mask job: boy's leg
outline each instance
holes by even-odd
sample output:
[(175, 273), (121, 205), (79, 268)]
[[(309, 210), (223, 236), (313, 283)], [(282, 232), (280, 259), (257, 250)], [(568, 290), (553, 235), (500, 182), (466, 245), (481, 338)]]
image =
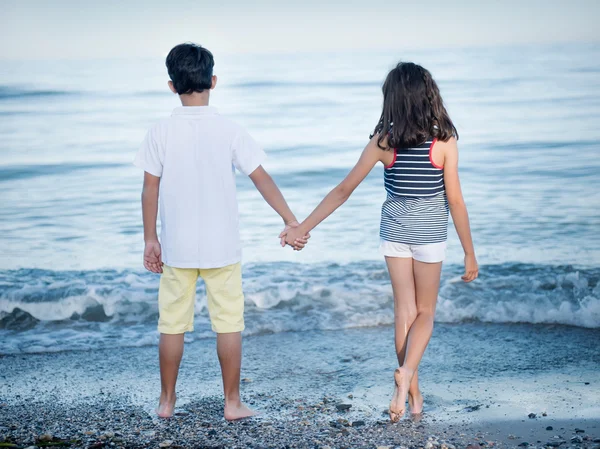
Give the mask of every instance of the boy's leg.
[(236, 420), (257, 414), (241, 402), (239, 389), (242, 354), (242, 341), (241, 332), (223, 333), (217, 334), (217, 351), (222, 373), (223, 385), (225, 399), (224, 410), (224, 415), (227, 420)]
[(176, 395), (175, 388), (184, 347), (184, 333), (180, 334), (161, 334), (159, 345), (159, 355), (161, 382), (161, 394), (158, 407), (156, 411), (160, 417), (170, 417), (172, 416), (176, 400)]
[(159, 346), (159, 356), (161, 380), (161, 394), (158, 407), (156, 411), (160, 417), (172, 417), (176, 400), (176, 392), (175, 388), (184, 346), (184, 333), (193, 331), (195, 294), (198, 274), (198, 269), (184, 269), (165, 266), (161, 278), (159, 292), (159, 322), (158, 329), (161, 334)]
[(237, 263), (226, 267), (200, 270), (200, 274), (205, 281), (207, 292), (207, 300), (213, 331), (217, 333), (217, 351), (221, 367), (225, 400), (224, 414), (226, 419), (235, 420), (251, 416), (256, 414), (241, 402), (239, 391), (241, 363), (242, 357), (242, 341), (241, 332), (244, 328), (243, 312), (244, 308), (244, 298), (242, 290), (241, 264)]

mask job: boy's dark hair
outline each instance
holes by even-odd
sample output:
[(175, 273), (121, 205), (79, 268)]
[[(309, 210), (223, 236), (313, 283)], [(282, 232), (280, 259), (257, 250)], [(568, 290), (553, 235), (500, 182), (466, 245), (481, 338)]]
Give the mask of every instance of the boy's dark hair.
[[(445, 108), (437, 85), (429, 71), (416, 64), (408, 62), (400, 62), (388, 75), (382, 88), (384, 98), (383, 109), (380, 119), (374, 130), (374, 134), (378, 134), (378, 146), (383, 149), (388, 149), (412, 147), (422, 144), (429, 138), (436, 138), (443, 141), (447, 141), (453, 136), (458, 139), (458, 133)], [(387, 138), (387, 147), (382, 146), (382, 142)]]
[(206, 89), (210, 89), (212, 85), (212, 80), (214, 61), (212, 53), (208, 50), (199, 45), (192, 43), (185, 43), (176, 46), (170, 51), (166, 59), (166, 66), (171, 80), (175, 89), (179, 95), (186, 94), (190, 94), (194, 92), (202, 92)]

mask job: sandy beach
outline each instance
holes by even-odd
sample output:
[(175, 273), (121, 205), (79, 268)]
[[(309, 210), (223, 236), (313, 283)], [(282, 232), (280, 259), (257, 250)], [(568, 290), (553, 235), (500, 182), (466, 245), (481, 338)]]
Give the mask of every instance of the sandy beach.
[(188, 343), (178, 386), (179, 399), (175, 417), (169, 420), (156, 419), (153, 410), (159, 389), (156, 347), (128, 348), (5, 356), (0, 359), (2, 383), (0, 389), (0, 436), (3, 447), (62, 446), (89, 448), (111, 447), (304, 448), (396, 448), (559, 447), (600, 448), (600, 383), (596, 369), (599, 355), (593, 342), (598, 341), (598, 331), (561, 326), (489, 325), (475, 324), (438, 325), (421, 369), (422, 387), (426, 402), (424, 415), (418, 419), (407, 417), (398, 424), (389, 424), (385, 411), (392, 391), (393, 353), (390, 327), (324, 332), (289, 333), (254, 336), (246, 338), (242, 397), (260, 412), (260, 417), (232, 424), (223, 419), (219, 372), (212, 338)]

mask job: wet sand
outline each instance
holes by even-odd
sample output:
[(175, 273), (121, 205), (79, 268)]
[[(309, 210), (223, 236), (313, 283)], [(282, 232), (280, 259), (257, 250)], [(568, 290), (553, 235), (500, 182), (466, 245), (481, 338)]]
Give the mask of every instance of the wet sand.
[(600, 408), (598, 331), (564, 327), (466, 324), (458, 326), (438, 325), (421, 368), (422, 388), (426, 403), (424, 415), (419, 419), (404, 418), (399, 424), (391, 425), (385, 413), (393, 388), (393, 360), (392, 329), (385, 327), (326, 332), (272, 334), (245, 338), (242, 392), (244, 400), (262, 413), (258, 418), (230, 424), (222, 418), (221, 381), (212, 339), (187, 344), (178, 387), (179, 400), (175, 418), (161, 421), (153, 413), (159, 391), (156, 347), (6, 356), (0, 358), (0, 439), (6, 447), (50, 446), (93, 447), (256, 447), (404, 448), (465, 447), (600, 447)]

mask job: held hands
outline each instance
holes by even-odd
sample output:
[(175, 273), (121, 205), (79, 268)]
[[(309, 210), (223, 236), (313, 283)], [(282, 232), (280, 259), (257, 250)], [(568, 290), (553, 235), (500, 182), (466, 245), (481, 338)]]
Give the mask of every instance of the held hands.
[(467, 254), (464, 259), (465, 263), (465, 274), (460, 278), (465, 282), (470, 282), (478, 277), (478, 264), (474, 254)]
[(150, 241), (146, 241), (144, 252), (143, 263), (145, 268), (149, 271), (156, 273), (163, 273), (163, 264), (161, 254), (161, 246), (158, 240), (152, 240)]
[[(297, 228), (300, 224), (296, 221), (286, 224), (284, 230), (279, 234), (280, 241), (282, 248), (289, 244), (296, 251), (300, 251), (306, 246), (307, 242), (311, 234), (301, 235)], [(293, 238), (290, 237), (291, 234)]]

